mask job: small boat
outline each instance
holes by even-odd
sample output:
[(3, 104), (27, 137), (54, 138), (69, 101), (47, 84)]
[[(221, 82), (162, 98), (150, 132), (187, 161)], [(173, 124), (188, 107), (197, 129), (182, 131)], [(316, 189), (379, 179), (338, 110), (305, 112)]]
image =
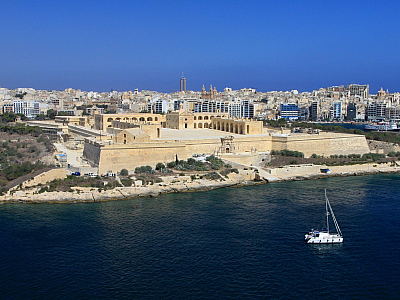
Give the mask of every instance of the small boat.
[[(326, 193), (326, 188), (325, 190), (325, 194), (326, 206), (325, 204), (326, 212), (326, 222), (327, 230), (322, 230), (312, 229), (309, 233), (305, 235), (305, 242), (312, 244), (320, 244), (343, 243), (343, 237), (341, 231), (334, 214)], [(336, 229), (336, 233), (331, 233), (329, 229), (329, 215), (331, 215), (334, 224)]]
[(400, 129), (395, 122), (385, 122), (381, 121), (383, 122), (365, 124), (364, 127), (365, 130), (380, 131), (399, 131)]

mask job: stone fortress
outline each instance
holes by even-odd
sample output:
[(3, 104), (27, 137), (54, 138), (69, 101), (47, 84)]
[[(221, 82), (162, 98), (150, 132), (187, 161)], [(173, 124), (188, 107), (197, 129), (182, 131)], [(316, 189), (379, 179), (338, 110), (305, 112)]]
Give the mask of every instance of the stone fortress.
[[(279, 130), (263, 127), (263, 122), (245, 118), (233, 118), (221, 113), (193, 113), (182, 109), (165, 115), (148, 113), (110, 114), (95, 114), (93, 129), (81, 129), (85, 134), (83, 157), (94, 167), (98, 168), (98, 174), (105, 174), (109, 172), (118, 173), (122, 168), (132, 171), (138, 166), (149, 165), (153, 167), (160, 162), (165, 164), (178, 158), (184, 160), (196, 154), (216, 155), (226, 160), (245, 165), (255, 165), (264, 155), (272, 150), (290, 150), (303, 152), (306, 158), (314, 154), (326, 156), (333, 155), (363, 154), (370, 152), (365, 136), (361, 135), (319, 132), (309, 133), (292, 133), (288, 130)], [(72, 125), (76, 131), (80, 126)]]

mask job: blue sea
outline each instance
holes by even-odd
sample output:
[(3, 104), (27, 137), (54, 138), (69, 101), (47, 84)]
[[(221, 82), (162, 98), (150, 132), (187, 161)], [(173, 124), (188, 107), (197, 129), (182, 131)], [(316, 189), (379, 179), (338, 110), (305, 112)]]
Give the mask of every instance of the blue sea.
[(365, 124), (361, 123), (327, 123), (317, 123), (320, 125), (328, 125), (339, 126), (343, 127), (347, 129), (359, 129), (365, 131), (369, 131), (364, 129)]
[[(269, 184), (236, 188), (227, 188), (198, 193), (171, 194), (153, 198), (141, 198), (111, 202), (78, 204), (12, 204), (0, 205), (0, 299), (400, 299), (400, 223), (399, 174), (378, 175), (343, 177)], [(319, 227), (324, 222), (324, 188), (326, 188), (331, 204), (344, 236), (344, 244), (316, 245), (305, 244), (304, 235), (312, 228)]]

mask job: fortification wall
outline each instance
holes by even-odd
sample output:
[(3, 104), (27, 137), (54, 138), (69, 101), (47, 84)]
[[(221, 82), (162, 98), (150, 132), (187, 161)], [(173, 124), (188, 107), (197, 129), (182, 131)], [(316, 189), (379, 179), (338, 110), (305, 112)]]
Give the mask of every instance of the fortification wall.
[(320, 169), (324, 167), (323, 166), (310, 164), (304, 165), (293, 165), (276, 168), (270, 168), (266, 169), (267, 172), (272, 175), (277, 176), (305, 176), (309, 174), (320, 174)]
[(58, 179), (62, 179), (66, 178), (66, 169), (64, 168), (56, 168), (40, 174), (31, 179), (26, 181), (22, 183), (22, 187), (25, 188), (29, 187), (36, 186), (39, 184), (43, 185), (53, 180)]
[(249, 152), (251, 153), (246, 153), (230, 154), (232, 153), (220, 155), (219, 157), (229, 162), (235, 163), (248, 166), (257, 166), (264, 158), (264, 161), (267, 157), (267, 155), (258, 153), (259, 152)]
[(361, 135), (332, 133), (320, 133), (319, 135), (315, 134), (292, 134), (288, 136), (272, 136), (272, 150), (282, 150), (284, 149), (303, 152), (307, 158), (313, 154), (328, 156), (335, 155), (362, 154), (370, 152), (365, 136)]
[[(117, 172), (124, 168), (132, 172), (137, 166), (149, 165), (153, 167), (160, 162), (165, 163), (175, 160), (177, 154), (179, 159), (186, 159), (194, 154), (217, 154), (232, 153), (237, 154), (241, 153), (264, 152), (286, 149), (299, 151), (304, 153), (308, 157), (314, 154), (327, 156), (335, 154), (338, 155), (358, 154), (369, 153), (369, 148), (364, 136), (360, 135), (341, 134), (333, 133), (328, 133), (319, 135), (299, 134), (276, 136), (265, 135), (236, 137), (228, 149), (221, 149), (221, 138), (203, 139), (156, 141), (126, 145), (122, 144), (101, 145), (93, 142), (85, 142), (84, 156), (94, 164), (99, 166), (99, 174), (103, 174), (109, 171)], [(245, 164), (252, 163), (250, 160), (242, 158)]]
[[(109, 171), (117, 172), (124, 168), (130, 171), (134, 170), (137, 166), (149, 165), (153, 167), (160, 162), (165, 163), (176, 160), (176, 154), (179, 159), (185, 160), (195, 154), (208, 154), (206, 155), (216, 154), (221, 147), (221, 140), (218, 138), (214, 139), (197, 139), (181, 141), (173, 141), (153, 142), (124, 145), (118, 144), (101, 146), (95, 143), (85, 143), (84, 156), (90, 161), (99, 167), (99, 174), (103, 174)], [(229, 151), (238, 152), (246, 152), (250, 153), (255, 150), (260, 151), (271, 151), (271, 136), (263, 136), (256, 139), (250, 137), (234, 139), (234, 148)]]
[(93, 164), (98, 166), (101, 158), (100, 145), (96, 143), (92, 143), (86, 140), (85, 141), (83, 153), (83, 156), (89, 161)]
[(154, 167), (158, 162), (166, 163), (171, 161), (175, 161), (177, 155), (179, 159), (187, 159), (187, 155), (185, 145), (179, 142), (169, 143), (159, 143), (152, 142), (148, 143), (142, 143), (133, 145), (110, 145), (99, 147), (100, 157), (98, 165), (99, 167), (99, 174), (104, 174), (110, 171), (115, 173), (124, 168), (132, 172), (136, 167), (147, 165)]

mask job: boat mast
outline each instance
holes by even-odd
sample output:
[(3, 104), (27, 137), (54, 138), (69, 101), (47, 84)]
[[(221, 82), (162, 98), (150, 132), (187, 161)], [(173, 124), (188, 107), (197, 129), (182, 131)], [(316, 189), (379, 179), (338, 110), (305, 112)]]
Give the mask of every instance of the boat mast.
[(329, 233), (329, 222), (328, 215), (329, 217), (328, 204), (328, 200), (326, 192), (326, 188), (325, 190), (325, 194), (326, 204), (326, 215), (327, 231), (328, 235)]
[(332, 217), (337, 233), (341, 236), (342, 236), (342, 233), (339, 226), (333, 211), (330, 204), (329, 199), (328, 201), (329, 209), (331, 213)]

